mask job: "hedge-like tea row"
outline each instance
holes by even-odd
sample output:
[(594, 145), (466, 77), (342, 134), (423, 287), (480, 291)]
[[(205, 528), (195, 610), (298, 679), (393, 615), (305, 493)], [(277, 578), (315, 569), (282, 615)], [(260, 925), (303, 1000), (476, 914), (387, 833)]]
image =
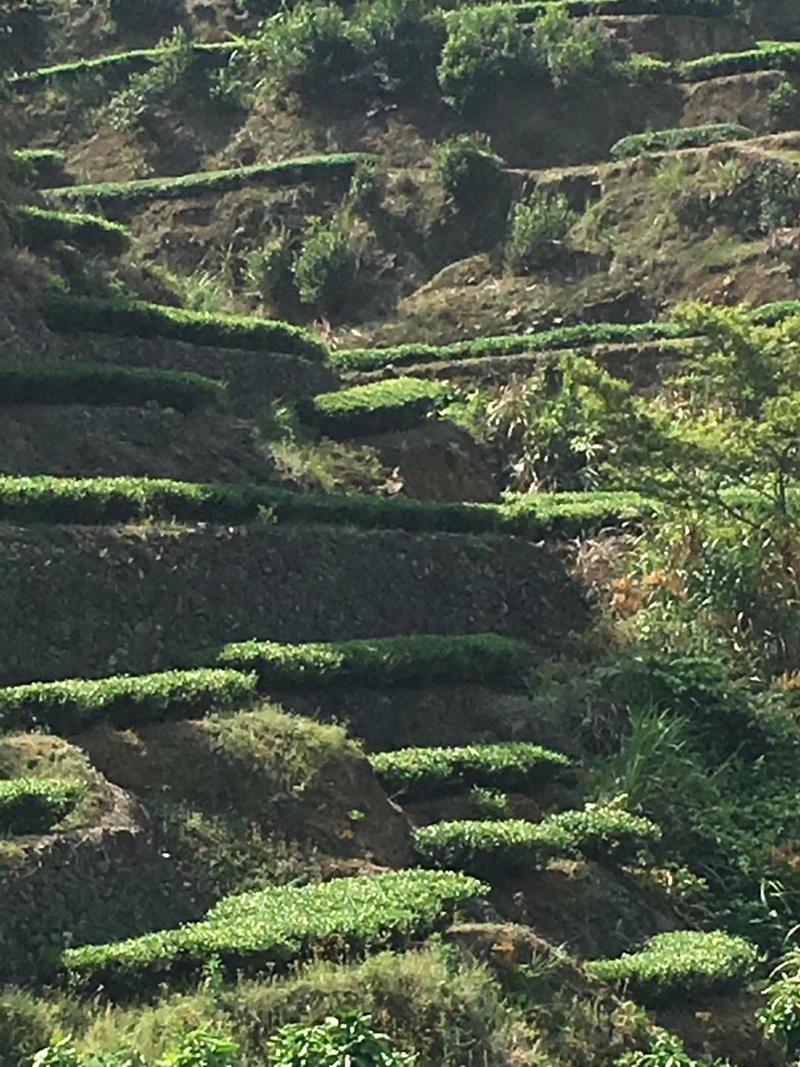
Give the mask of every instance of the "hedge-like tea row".
[(266, 509), (272, 521), (352, 525), (364, 529), (403, 529), (410, 532), (437, 532), (570, 537), (652, 514), (656, 504), (635, 493), (545, 493), (524, 495), (501, 504), (458, 504), (361, 495), (301, 493), (277, 486), (224, 483), (202, 484), (134, 477), (76, 478), (0, 475), (0, 520), (22, 524), (47, 523), (91, 525), (156, 520), (193, 522), (244, 523), (260, 520)]
[(597, 322), (576, 324), (527, 334), (513, 334), (481, 337), (469, 340), (440, 345), (409, 343), (384, 348), (346, 349), (331, 352), (330, 361), (340, 371), (366, 371), (380, 369), (388, 365), (405, 366), (493, 356), (514, 355), (529, 352), (573, 348), (603, 343), (620, 343), (682, 338), (690, 335), (683, 327), (670, 322), (628, 323)]
[(458, 873), (408, 870), (379, 875), (343, 878), (301, 887), (280, 887), (228, 897), (215, 906), (203, 921), (107, 945), (91, 945), (65, 951), (60, 959), (66, 979), (85, 988), (102, 988), (113, 995), (137, 994), (163, 981), (196, 978), (209, 960), (216, 957), (227, 971), (256, 971), (274, 967), (280, 970), (292, 962), (318, 952), (350, 958), (388, 947), (397, 949), (436, 930), (452, 919), (455, 908), (488, 889), (477, 880)]
[(737, 74), (748, 73), (772, 69), (778, 69), (788, 72), (800, 72), (800, 42), (787, 42), (765, 45), (758, 48), (736, 53), (719, 53), (681, 62), (674, 66), (683, 81), (693, 82)]
[(66, 156), (63, 152), (52, 149), (25, 149), (12, 152), (12, 158), (15, 163), (20, 182), (38, 189), (57, 184), (68, 185), (69, 177), (66, 171)]
[(450, 387), (445, 383), (410, 377), (384, 380), (318, 395), (298, 409), (301, 419), (322, 434), (338, 440), (413, 428), (422, 422), (451, 396)]
[(642, 951), (623, 955), (615, 959), (599, 959), (585, 962), (587, 973), (595, 978), (612, 983), (624, 991), (627, 996), (648, 1006), (676, 1002), (688, 1002), (694, 1005), (705, 996), (734, 990), (746, 981), (757, 960), (758, 950), (746, 939), (719, 931), (704, 932), (684, 930), (659, 934), (653, 937)]
[(524, 791), (540, 787), (563, 773), (570, 765), (570, 760), (564, 755), (527, 742), (507, 742), (453, 747), (410, 748), (376, 753), (369, 757), (377, 776), (388, 793), (408, 801), (434, 797), (467, 790), (474, 786), (492, 787), (508, 791)]
[(408, 687), (457, 682), (479, 682), (518, 685), (533, 667), (533, 651), (524, 641), (491, 634), (446, 636), (421, 634), (388, 638), (360, 639), (339, 642), (294, 644), (252, 641), (230, 644), (208, 654), (214, 666), (257, 673), (261, 689), (289, 690), (335, 686)]
[[(169, 47), (158, 47), (132, 50), (94, 58), (81, 59), (11, 75), (9, 81), (15, 91), (25, 92), (49, 83), (57, 82), (67, 86), (79, 76), (88, 75), (104, 77), (110, 74), (122, 78), (148, 69), (169, 54)], [(225, 61), (229, 53), (239, 46), (236, 42), (193, 43), (192, 48), (197, 57), (206, 57), (212, 62), (220, 63)]]
[(41, 779), (36, 778), (0, 779), (0, 833), (20, 835), (45, 833), (74, 809), (85, 792), (86, 783), (78, 780)]
[(112, 205), (132, 205), (153, 200), (191, 197), (211, 193), (223, 193), (251, 186), (266, 185), (277, 187), (332, 179), (348, 181), (358, 164), (375, 157), (362, 153), (336, 153), (291, 159), (272, 163), (211, 172), (201, 172), (177, 176), (148, 178), (121, 183), (104, 183), (69, 186), (46, 190), (47, 196), (53, 200), (84, 203), (91, 202), (101, 207)]
[(552, 859), (581, 857), (598, 861), (626, 862), (660, 839), (660, 828), (650, 821), (615, 807), (596, 806), (552, 815), (537, 823), (520, 820), (491, 821), (471, 820), (440, 822), (418, 828), (414, 833), (414, 845), (422, 861), (427, 865), (451, 869), (461, 869), (488, 879), (498, 872), (517, 872), (546, 866)]
[(0, 366), (0, 404), (35, 404), (64, 405), (68, 404), (140, 406), (152, 402), (186, 413), (206, 406), (223, 407), (227, 398), (225, 387), (220, 383), (189, 372), (162, 371), (121, 365), (81, 363), (49, 363), (40, 365)]
[(81, 214), (73, 214), (42, 209), (34, 206), (25, 206), (18, 209), (16, 213), (19, 241), (34, 251), (43, 251), (58, 241), (64, 241), (88, 251), (99, 251), (109, 255), (119, 255), (130, 246), (130, 234), (126, 227), (96, 216)]
[(0, 730), (43, 728), (59, 733), (72, 734), (89, 729), (99, 722), (108, 722), (116, 726), (126, 727), (161, 721), (203, 717), (215, 713), (230, 712), (249, 705), (255, 697), (256, 679), (254, 675), (227, 669), (195, 669), (170, 671), (138, 676), (124, 675), (91, 680), (74, 679), (52, 682), (38, 682), (0, 689)]
[(626, 136), (617, 141), (610, 150), (611, 159), (618, 160), (633, 157), (648, 152), (672, 151), (685, 148), (703, 147), (724, 141), (752, 139), (755, 135), (753, 131), (738, 123), (729, 122), (700, 125), (691, 127), (664, 129)]
[(204, 313), (134, 300), (107, 300), (56, 293), (50, 293), (43, 300), (42, 309), (46, 324), (56, 332), (77, 333), (96, 332), (114, 335), (173, 339), (199, 345), (290, 354), (318, 361), (326, 360), (327, 346), (308, 331), (277, 320), (265, 320), (251, 317)]

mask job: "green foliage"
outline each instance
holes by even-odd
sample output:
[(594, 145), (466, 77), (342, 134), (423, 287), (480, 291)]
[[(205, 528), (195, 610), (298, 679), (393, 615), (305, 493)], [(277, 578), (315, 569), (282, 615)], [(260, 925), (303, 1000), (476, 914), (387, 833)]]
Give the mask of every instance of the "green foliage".
[(800, 72), (800, 43), (791, 42), (769, 44), (758, 48), (736, 53), (716, 54), (681, 62), (676, 65), (677, 72), (684, 81), (694, 82), (737, 74), (748, 73), (765, 70), (782, 70), (786, 72)]
[(113, 995), (124, 992), (139, 994), (161, 981), (195, 976), (214, 957), (225, 970), (261, 970), (269, 966), (284, 968), (291, 962), (323, 949), (326, 953), (356, 956), (387, 946), (400, 947), (431, 932), (449, 920), (455, 908), (487, 889), (477, 880), (458, 873), (406, 870), (387, 874), (340, 879), (300, 887), (278, 887), (226, 898), (212, 908), (203, 921), (107, 945), (90, 945), (64, 951), (60, 960), (64, 976), (80, 986), (96, 988), (101, 985)]
[(253, 249), (245, 255), (245, 277), (251, 289), (258, 297), (279, 302), (286, 291), (294, 291), (293, 265), (294, 261), (294, 242), (291, 236), (285, 232), (269, 239), (259, 248)]
[(344, 211), (333, 218), (329, 223), (318, 218), (310, 221), (303, 236), (301, 249), (293, 267), (294, 276), (300, 299), (320, 311), (331, 313), (339, 312), (352, 299), (358, 264), (358, 259), (349, 234), (349, 217)]
[(540, 57), (554, 85), (560, 87), (609, 79), (613, 75), (616, 65), (628, 57), (629, 48), (620, 42), (613, 42), (594, 19), (572, 20), (565, 5), (554, 3), (547, 6), (539, 18), (534, 23), (532, 40), (535, 53)]
[(567, 756), (523, 741), (458, 747), (410, 748), (377, 753), (369, 757), (379, 779), (389, 794), (408, 800), (413, 800), (467, 791), (475, 786), (494, 787), (509, 791), (528, 791), (539, 787), (564, 774), (570, 763)]
[(22, 835), (27, 834), (41, 834), (48, 831), (74, 809), (84, 794), (86, 787), (86, 782), (54, 779), (30, 778), (0, 779), (0, 834)]
[(253, 186), (281, 187), (298, 185), (307, 182), (348, 182), (359, 163), (370, 157), (360, 153), (337, 153), (335, 154), (303, 157), (268, 164), (243, 167), (228, 170), (197, 173), (172, 177), (161, 177), (142, 179), (126, 182), (77, 185), (47, 190), (48, 199), (60, 202), (92, 203), (103, 209), (126, 210), (140, 204), (155, 200), (182, 198), (223, 193)]
[(800, 93), (790, 81), (783, 79), (778, 86), (767, 95), (767, 102), (771, 115), (777, 120), (785, 119), (796, 109)]
[(766, 1038), (776, 1041), (786, 1052), (789, 1056), (796, 1057), (800, 1049), (800, 951), (793, 949), (785, 955), (770, 976), (770, 981), (763, 993), (766, 1002), (757, 1015), (758, 1023)]
[(299, 413), (303, 421), (324, 435), (338, 440), (413, 428), (427, 418), (451, 396), (451, 388), (448, 383), (411, 377), (399, 377), (316, 395), (311, 402), (300, 407)]
[(18, 208), (16, 213), (20, 241), (34, 251), (41, 252), (60, 240), (87, 251), (97, 251), (114, 256), (123, 253), (130, 245), (130, 234), (126, 227), (95, 216), (51, 211), (27, 205)]
[(0, 1062), (9, 1067), (29, 1067), (34, 1053), (43, 1047), (50, 1038), (55, 1026), (56, 1008), (51, 1002), (12, 987), (0, 988)]
[(747, 940), (718, 930), (709, 932), (684, 930), (659, 934), (653, 937), (642, 951), (623, 955), (615, 959), (588, 960), (585, 966), (591, 976), (618, 986), (634, 999), (648, 1006), (676, 1002), (695, 1004), (710, 995), (736, 990), (744, 984), (752, 972), (758, 957), (757, 949)]
[(632, 860), (660, 839), (660, 830), (654, 823), (611, 804), (567, 811), (547, 817), (538, 824), (522, 820), (438, 822), (414, 830), (414, 845), (423, 862), (429, 866), (462, 869), (490, 880), (500, 874), (515, 873), (546, 866), (552, 859), (581, 857), (602, 862), (624, 862)]
[(158, 1061), (155, 1067), (239, 1067), (239, 1047), (235, 1042), (208, 1025), (204, 1025), (182, 1037), (176, 1048), (169, 1050)]
[(439, 13), (423, 0), (374, 0), (366, 3), (362, 1), (355, 11), (354, 21), (363, 42), (364, 58), (380, 73), (385, 72), (390, 87), (408, 96), (424, 95), (435, 87), (435, 69), (444, 40), (444, 25)]
[(0, 689), (0, 727), (4, 730), (42, 728), (64, 733), (75, 733), (89, 729), (99, 722), (108, 721), (117, 726), (135, 726), (168, 719), (198, 718), (211, 714), (238, 710), (252, 702), (256, 681), (255, 676), (228, 669), (180, 670), (137, 676), (122, 675), (92, 680), (79, 679), (50, 682), (37, 682)]
[(450, 682), (501, 682), (516, 686), (533, 664), (531, 649), (525, 642), (492, 634), (472, 634), (445, 636), (437, 634), (414, 634), (407, 637), (386, 637), (364, 638), (348, 641), (312, 642), (301, 645), (280, 645), (272, 641), (246, 641), (224, 646), (211, 654), (215, 666), (244, 671), (256, 671), (260, 688), (295, 689), (360, 685), (381, 688), (392, 686), (424, 686)]
[(750, 139), (756, 135), (752, 131), (739, 123), (727, 123), (706, 124), (694, 127), (685, 127), (652, 131), (623, 137), (613, 145), (610, 151), (610, 157), (615, 160), (633, 157), (649, 152), (669, 152), (684, 148), (702, 147), (724, 141)]
[(712, 1061), (706, 1060), (699, 1061), (688, 1055), (680, 1038), (676, 1035), (657, 1027), (652, 1039), (650, 1047), (647, 1051), (627, 1052), (615, 1062), (615, 1067), (730, 1067), (729, 1061), (723, 1061), (716, 1059)]
[(283, 322), (238, 316), (211, 314), (121, 298), (112, 301), (52, 293), (43, 300), (43, 312), (47, 326), (58, 332), (74, 333), (95, 332), (124, 336), (169, 338), (195, 344), (291, 354), (318, 361), (327, 358), (327, 349), (323, 342), (307, 331)]
[(445, 190), (464, 209), (476, 209), (490, 197), (495, 195), (502, 177), (503, 160), (493, 151), (488, 136), (476, 133), (470, 134), (461, 133), (437, 145), (433, 163), (434, 174)]
[(360, 1067), (413, 1067), (417, 1057), (392, 1050), (390, 1038), (385, 1034), (374, 1031), (370, 1026), (371, 1020), (354, 1012), (337, 1016), (330, 1016), (318, 1024), (287, 1024), (271, 1038), (268, 1047), (270, 1062), (275, 1067)]
[[(509, 497), (504, 504), (464, 504), (339, 493), (296, 492), (279, 486), (238, 483), (191, 483), (160, 479), (125, 477), (77, 479), (47, 476), (21, 477), (0, 474), (0, 518), (19, 524), (48, 523), (94, 525), (151, 520), (191, 522), (248, 523), (261, 521), (266, 512), (277, 523), (307, 522), (350, 525), (364, 529), (395, 529), (483, 534), (487, 533), (569, 537), (652, 513), (653, 503), (634, 493), (539, 493)], [(30, 391), (31, 401), (41, 402), (41, 394)]]
[(505, 249), (506, 262), (513, 272), (519, 274), (528, 274), (558, 262), (565, 255), (568, 233), (579, 217), (563, 195), (534, 190), (527, 201), (519, 201), (512, 205), (509, 217), (509, 234)]
[(12, 152), (12, 159), (18, 171), (21, 183), (38, 189), (56, 185), (68, 185), (68, 176), (66, 172), (66, 157), (63, 152), (53, 149), (24, 149)]
[(139, 406), (153, 402), (186, 413), (205, 407), (224, 407), (227, 399), (225, 387), (220, 383), (190, 372), (174, 372), (121, 365), (65, 362), (0, 366), (0, 393), (5, 404), (62, 404)]

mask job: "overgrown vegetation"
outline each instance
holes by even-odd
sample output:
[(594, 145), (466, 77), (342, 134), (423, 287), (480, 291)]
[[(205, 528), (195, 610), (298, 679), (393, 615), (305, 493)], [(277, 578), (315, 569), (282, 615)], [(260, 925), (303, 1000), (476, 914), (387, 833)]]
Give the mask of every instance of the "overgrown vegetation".
[(51, 829), (75, 808), (85, 791), (86, 785), (83, 781), (51, 780), (36, 778), (0, 779), (0, 834), (43, 834)]

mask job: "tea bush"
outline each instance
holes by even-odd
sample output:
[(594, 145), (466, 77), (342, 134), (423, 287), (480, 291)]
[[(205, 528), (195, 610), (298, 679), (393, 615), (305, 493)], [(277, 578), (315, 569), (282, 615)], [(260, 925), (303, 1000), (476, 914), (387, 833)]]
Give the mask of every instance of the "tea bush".
[(49, 363), (0, 366), (0, 393), (4, 404), (101, 405), (140, 406), (152, 402), (186, 413), (205, 407), (225, 408), (228, 394), (222, 384), (190, 372), (176, 372), (109, 364), (75, 363)]
[(123, 253), (130, 245), (130, 233), (126, 227), (95, 216), (51, 211), (31, 206), (24, 206), (17, 209), (16, 216), (20, 242), (37, 252), (44, 251), (56, 242), (63, 241), (87, 251), (98, 251), (113, 256)]
[(338, 440), (409, 429), (420, 424), (450, 397), (451, 389), (448, 383), (410, 377), (400, 377), (348, 388), (335, 392), (319, 394), (310, 402), (299, 406), (298, 411), (302, 420), (322, 434)]
[(699, 126), (660, 130), (630, 135), (622, 138), (614, 144), (610, 150), (610, 157), (615, 160), (633, 157), (648, 152), (666, 152), (686, 148), (701, 147), (724, 141), (749, 139), (755, 136), (753, 131), (738, 123), (713, 123)]
[(349, 220), (346, 213), (341, 213), (328, 223), (318, 218), (310, 222), (303, 236), (301, 249), (294, 264), (293, 271), (300, 299), (318, 310), (328, 313), (338, 313), (352, 299), (358, 264), (358, 259), (349, 235)]
[(97, 679), (74, 679), (51, 682), (36, 682), (0, 689), (0, 730), (42, 728), (68, 734), (90, 729), (99, 722), (109, 722), (122, 728), (171, 719), (197, 718), (241, 709), (251, 703), (255, 694), (256, 676), (229, 669), (199, 669), (182, 671), (177, 670), (145, 675), (123, 675)]
[(770, 982), (763, 991), (765, 1006), (758, 1011), (757, 1018), (758, 1023), (765, 1036), (779, 1044), (789, 1056), (796, 1057), (800, 1049), (800, 954), (796, 949), (785, 955), (770, 976)]
[(317, 361), (326, 360), (328, 350), (323, 342), (307, 331), (283, 322), (238, 316), (202, 313), (135, 300), (120, 299), (108, 300), (51, 293), (44, 299), (42, 308), (46, 324), (56, 332), (74, 333), (93, 332), (146, 338), (163, 337), (200, 345), (267, 351), (300, 356)]
[(524, 791), (540, 787), (555, 778), (563, 776), (571, 761), (564, 755), (524, 741), (457, 747), (410, 748), (377, 753), (369, 757), (377, 776), (388, 793), (406, 800), (414, 800), (467, 791), (473, 786), (490, 787), (511, 791)]
[(424, 686), (454, 682), (497, 683), (516, 687), (533, 666), (532, 650), (525, 642), (492, 634), (452, 636), (416, 634), (407, 636), (292, 645), (253, 641), (229, 644), (208, 655), (217, 667), (256, 672), (261, 689), (273, 688), (290, 690), (344, 685), (383, 688), (398, 686)]
[(331, 955), (359, 956), (386, 947), (399, 948), (426, 935), (450, 921), (455, 909), (488, 889), (481, 882), (460, 873), (406, 870), (379, 875), (341, 878), (300, 887), (278, 887), (225, 898), (212, 908), (203, 921), (106, 945), (88, 945), (62, 952), (61, 968), (64, 978), (80, 987), (97, 989), (101, 986), (111, 995), (140, 994), (162, 982), (195, 977), (213, 957), (225, 971), (258, 971), (267, 968), (285, 969), (291, 962), (321, 951)]
[(422, 861), (429, 866), (462, 869), (490, 879), (500, 873), (514, 873), (546, 866), (552, 859), (582, 857), (600, 862), (624, 862), (632, 860), (660, 839), (660, 829), (649, 820), (629, 813), (615, 806), (608, 805), (568, 811), (549, 816), (539, 823), (522, 820), (440, 822), (418, 828), (414, 833), (414, 845)]
[(37, 189), (58, 185), (68, 185), (69, 179), (66, 169), (66, 154), (56, 149), (24, 149), (12, 152), (12, 158), (19, 175), (21, 183)]
[(0, 834), (24, 835), (45, 833), (74, 809), (85, 792), (86, 783), (82, 781), (34, 778), (0, 779)]
[(445, 190), (458, 205), (466, 209), (476, 209), (489, 197), (495, 194), (502, 177), (503, 160), (492, 150), (489, 138), (485, 135), (475, 133), (471, 134), (459, 134), (437, 145), (433, 163), (434, 174)]
[(528, 274), (557, 262), (564, 255), (568, 233), (579, 217), (570, 207), (565, 196), (535, 190), (527, 201), (516, 202), (512, 207), (509, 218), (509, 234), (505, 251), (506, 261), (513, 273)]
[(737, 74), (750, 73), (765, 70), (782, 70), (788, 72), (800, 72), (800, 43), (792, 42), (775, 42), (753, 49), (737, 53), (728, 53), (714, 54), (678, 63), (676, 69), (683, 80), (693, 82)]
[(615, 959), (598, 959), (585, 962), (585, 968), (592, 977), (614, 984), (635, 1000), (649, 1006), (679, 1002), (697, 1005), (710, 995), (733, 991), (742, 986), (753, 971), (758, 958), (758, 950), (748, 940), (719, 931), (681, 930), (654, 935), (641, 952), (625, 954)]
[(290, 1023), (281, 1028), (268, 1042), (270, 1062), (275, 1067), (351, 1067), (414, 1067), (417, 1061), (414, 1055), (393, 1050), (390, 1036), (371, 1030), (369, 1017), (362, 1017), (356, 1011), (338, 1016), (329, 1016), (323, 1022), (315, 1024)]

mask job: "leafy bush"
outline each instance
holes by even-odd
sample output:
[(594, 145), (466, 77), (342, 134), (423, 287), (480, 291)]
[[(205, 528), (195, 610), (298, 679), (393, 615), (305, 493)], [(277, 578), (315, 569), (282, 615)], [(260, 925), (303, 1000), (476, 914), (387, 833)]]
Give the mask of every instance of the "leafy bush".
[(435, 87), (435, 68), (445, 39), (444, 24), (439, 12), (431, 10), (425, 0), (374, 0), (357, 8), (355, 21), (359, 31), (363, 33), (365, 57), (378, 71), (385, 71), (391, 85), (409, 95), (420, 96)]
[(73, 810), (85, 792), (86, 782), (80, 781), (34, 778), (0, 779), (0, 834), (22, 835), (27, 834), (41, 834), (46, 832)]
[(310, 222), (303, 237), (302, 247), (294, 265), (294, 275), (301, 300), (321, 311), (332, 313), (339, 312), (352, 297), (358, 264), (358, 259), (349, 236), (349, 219), (345, 213), (341, 213), (328, 223), (316, 218)]
[(109, 255), (119, 255), (130, 246), (130, 234), (126, 227), (95, 216), (51, 211), (31, 206), (24, 206), (17, 209), (17, 217), (20, 241), (34, 251), (43, 251), (58, 241), (64, 241), (87, 251), (99, 251)]
[(550, 265), (563, 256), (567, 235), (579, 216), (570, 207), (565, 196), (535, 190), (527, 201), (516, 202), (512, 207), (509, 219), (510, 229), (505, 251), (507, 265), (516, 273), (526, 274)]
[(752, 130), (738, 123), (715, 123), (692, 127), (686, 127), (653, 131), (626, 136), (617, 141), (610, 150), (611, 158), (617, 160), (633, 157), (648, 152), (663, 152), (686, 148), (701, 147), (724, 141), (749, 139), (755, 136)]
[(514, 5), (498, 5), (482, 8), (466, 8), (447, 14), (447, 38), (443, 48), (437, 74), (444, 98), (456, 109), (463, 112), (473, 109), (494, 96), (501, 85), (517, 83), (545, 72), (543, 65), (518, 21)]
[(93, 203), (102, 208), (126, 210), (138, 204), (155, 200), (181, 198), (223, 193), (253, 186), (292, 186), (307, 182), (348, 182), (358, 164), (369, 158), (362, 153), (335, 153), (337, 154), (303, 157), (261, 165), (256, 165), (220, 171), (202, 172), (178, 176), (141, 179), (128, 182), (77, 185), (47, 190), (47, 199), (59, 202)]
[(693, 82), (737, 74), (776, 69), (791, 72), (800, 71), (800, 43), (787, 42), (785, 43), (774, 43), (738, 53), (713, 54), (693, 60), (683, 61), (675, 66), (682, 80)]
[(498, 683), (516, 687), (533, 665), (531, 647), (519, 640), (490, 634), (451, 636), (415, 634), (410, 636), (290, 645), (253, 641), (226, 645), (209, 656), (217, 667), (257, 672), (260, 688), (295, 689), (357, 685), (381, 688), (400, 686), (422, 686), (452, 682)]
[(767, 1004), (757, 1013), (757, 1021), (766, 1038), (776, 1041), (790, 1057), (795, 1057), (800, 1049), (800, 953), (795, 949), (787, 954), (770, 975), (770, 981), (763, 993)]
[(80, 986), (106, 989), (110, 994), (129, 993), (137, 995), (163, 981), (196, 976), (213, 957), (226, 970), (262, 970), (268, 967), (284, 968), (293, 961), (323, 950), (328, 954), (355, 956), (386, 947), (400, 948), (409, 941), (423, 937), (449, 921), (456, 907), (488, 889), (477, 880), (458, 873), (406, 870), (380, 875), (342, 878), (300, 887), (278, 887), (229, 897), (214, 906), (203, 921), (106, 945), (89, 945), (62, 952), (61, 965), (64, 977)]
[(753, 970), (758, 956), (757, 949), (747, 940), (718, 930), (709, 932), (685, 930), (659, 934), (653, 937), (642, 951), (623, 955), (615, 959), (599, 959), (585, 962), (586, 971), (594, 978), (612, 983), (625, 991), (630, 997), (646, 1005), (685, 1002), (696, 1006), (697, 1001), (710, 995), (731, 991), (741, 987)]
[(126, 336), (170, 338), (194, 344), (276, 352), (300, 356), (319, 361), (327, 358), (327, 349), (323, 342), (303, 329), (278, 321), (227, 315), (215, 315), (128, 299), (106, 300), (52, 293), (43, 301), (43, 312), (47, 326), (58, 332), (74, 333), (95, 332)]
[(624, 862), (635, 858), (639, 853), (659, 840), (661, 831), (654, 823), (612, 805), (604, 806), (588, 806), (583, 810), (572, 810), (549, 816), (538, 824), (523, 820), (439, 822), (419, 828), (414, 833), (414, 845), (423, 862), (429, 866), (462, 869), (490, 879), (501, 872), (518, 872), (544, 866), (555, 858), (582, 857), (603, 862)]
[(229, 669), (200, 669), (182, 671), (178, 670), (138, 676), (123, 675), (91, 680), (75, 679), (51, 682), (36, 682), (0, 689), (0, 728), (5, 730), (43, 728), (69, 734), (87, 730), (99, 722), (108, 721), (117, 726), (136, 726), (155, 721), (170, 719), (199, 718), (210, 714), (238, 710), (252, 701), (256, 683), (255, 675), (242, 673)]
[(298, 410), (302, 420), (324, 435), (339, 440), (412, 428), (422, 422), (451, 395), (448, 383), (409, 377), (400, 377), (348, 388), (335, 392), (319, 394), (309, 403), (301, 405)]
[(535, 23), (533, 29), (533, 48), (548, 72), (553, 83), (557, 87), (591, 81), (605, 80), (613, 72), (615, 64), (628, 58), (629, 47), (622, 42), (615, 41), (606, 34), (595, 19), (572, 20), (567, 9), (556, 2), (547, 6)]
[(434, 156), (434, 174), (445, 190), (461, 206), (468, 209), (478, 208), (485, 199), (494, 195), (501, 179), (503, 160), (493, 152), (488, 136), (474, 133), (457, 135), (438, 145)]
[(665, 1030), (657, 1028), (651, 1040), (650, 1048), (646, 1051), (639, 1050), (623, 1054), (615, 1063), (615, 1067), (731, 1067), (728, 1061), (715, 1060), (710, 1061), (705, 1058), (701, 1061), (694, 1059), (686, 1052), (682, 1041), (678, 1036)]
[(202, 407), (224, 407), (227, 399), (225, 387), (220, 383), (189, 372), (175, 372), (108, 364), (72, 363), (47, 363), (49, 364), (0, 366), (0, 394), (5, 404), (106, 405), (140, 406), (152, 402), (186, 413)]
[(29, 1067), (33, 1056), (50, 1038), (55, 1026), (57, 1010), (51, 1001), (14, 987), (5, 987), (0, 992), (0, 1062), (6, 1067)]
[(416, 1056), (392, 1050), (392, 1043), (388, 1035), (376, 1032), (369, 1027), (371, 1020), (356, 1013), (348, 1013), (337, 1016), (330, 1016), (318, 1024), (291, 1023), (284, 1026), (269, 1040), (268, 1049), (271, 1063), (276, 1067), (362, 1067), (414, 1067)]
[(229, 1038), (206, 1024), (184, 1035), (175, 1048), (168, 1051), (157, 1061), (155, 1067), (239, 1067), (239, 1046)]
[(563, 773), (570, 765), (570, 760), (562, 754), (524, 741), (457, 747), (410, 748), (378, 753), (369, 757), (373, 768), (387, 792), (407, 800), (413, 800), (469, 790), (473, 786), (492, 787), (512, 791), (525, 791), (542, 785)]
[(78, 479), (47, 476), (21, 477), (0, 474), (0, 519), (18, 524), (45, 523), (93, 525), (159, 519), (167, 521), (237, 523), (257, 522), (266, 510), (274, 522), (307, 522), (345, 524), (367, 529), (397, 529), (462, 533), (524, 534), (532, 537), (557, 536), (570, 537), (652, 513), (653, 505), (645, 498), (633, 493), (537, 493), (508, 498), (505, 504), (463, 504), (349, 494), (297, 492), (279, 486), (223, 483), (200, 484), (158, 479), (123, 477)]

